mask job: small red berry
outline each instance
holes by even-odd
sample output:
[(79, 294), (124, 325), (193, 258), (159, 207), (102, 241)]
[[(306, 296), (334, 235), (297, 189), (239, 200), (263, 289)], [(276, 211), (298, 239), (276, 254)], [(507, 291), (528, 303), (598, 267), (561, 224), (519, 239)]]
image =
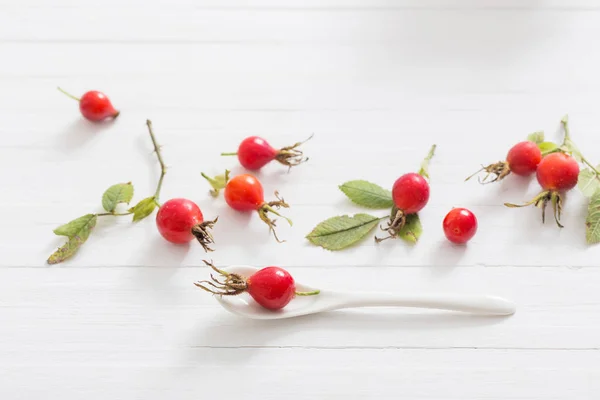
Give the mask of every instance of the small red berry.
[(257, 211), (262, 221), (266, 223), (277, 241), (281, 242), (277, 236), (275, 229), (275, 220), (271, 220), (268, 216), (269, 212), (286, 219), (291, 226), (293, 221), (281, 215), (276, 209), (282, 208), (289, 208), (289, 204), (279, 197), (278, 191), (274, 193), (278, 201), (265, 202), (264, 197), (264, 193), (262, 185), (256, 177), (248, 174), (242, 174), (234, 177), (227, 182), (224, 191), (224, 196), (227, 203), (232, 209), (239, 211)]
[(247, 291), (256, 302), (267, 309), (276, 310), (284, 307), (295, 297), (296, 286), (293, 278), (286, 270), (272, 266), (261, 269), (255, 273), (246, 280), (247, 287)]
[(397, 237), (399, 233), (405, 225), (407, 220), (407, 216), (416, 213), (425, 207), (428, 201), (430, 193), (429, 185), (426, 179), (421, 175), (417, 173), (407, 173), (396, 180), (392, 189), (392, 197), (394, 204), (390, 218), (386, 228), (381, 228), (390, 235), (383, 238), (375, 237), (376, 242), (380, 242), (388, 239)]
[(223, 156), (237, 155), (240, 162), (245, 168), (252, 170), (257, 170), (274, 160), (289, 167), (296, 166), (308, 160), (304, 158), (302, 151), (298, 150), (299, 146), (306, 142), (298, 142), (291, 146), (288, 146), (278, 150), (273, 147), (263, 138), (256, 136), (252, 136), (243, 140), (240, 144), (237, 153), (222, 153)]
[(275, 159), (279, 151), (271, 146), (266, 140), (256, 136), (246, 138), (242, 141), (238, 149), (238, 158), (242, 166), (251, 170), (258, 170), (271, 161)]
[(233, 209), (240, 211), (252, 211), (257, 210), (265, 203), (263, 186), (257, 178), (249, 174), (241, 174), (243, 175), (238, 175), (229, 180), (225, 188), (224, 196), (227, 203)]
[(246, 292), (260, 305), (265, 308), (272, 310), (278, 310), (284, 308), (296, 295), (301, 296), (319, 295), (320, 291), (316, 290), (309, 292), (296, 292), (296, 285), (292, 276), (285, 270), (279, 267), (271, 266), (259, 270), (246, 279), (238, 274), (226, 272), (217, 268), (210, 262), (203, 261), (209, 266), (225, 280), (223, 281), (211, 275), (211, 281), (202, 281), (194, 283), (196, 286), (210, 293), (223, 296), (234, 296)]
[(557, 152), (550, 154), (543, 158), (538, 167), (537, 172), (537, 180), (544, 190), (559, 191), (567, 191), (575, 187), (578, 181), (579, 170), (579, 166), (576, 160), (572, 157), (561, 152)]
[(407, 173), (396, 180), (393, 186), (392, 192), (392, 196), (395, 206), (406, 215), (412, 214), (418, 212), (427, 204), (430, 193), (429, 185), (425, 178), (416, 173)]
[(476, 233), (478, 225), (475, 215), (469, 210), (465, 208), (453, 208), (446, 216), (443, 221), (443, 230), (448, 240), (457, 244), (463, 244), (469, 241)]
[(531, 141), (526, 141), (515, 144), (509, 151), (506, 159), (509, 168), (512, 173), (522, 176), (528, 176), (535, 172), (542, 158), (542, 154), (537, 144)]
[(79, 102), (80, 112), (87, 119), (96, 122), (109, 118), (116, 118), (121, 113), (115, 109), (109, 99), (104, 93), (97, 91), (87, 91), (80, 99), (66, 92), (59, 88), (59, 90), (63, 93)]
[(180, 244), (191, 242), (195, 237), (200, 242), (207, 251), (212, 250), (207, 246), (214, 242), (207, 228), (211, 228), (217, 220), (204, 222), (203, 215), (199, 207), (193, 202), (189, 200), (181, 198), (174, 198), (164, 203), (160, 208), (156, 217), (156, 222), (158, 230), (163, 237), (171, 243)]
[[(483, 171), (487, 174), (480, 181), (481, 184), (495, 182), (503, 179), (511, 173), (522, 176), (528, 176), (535, 172), (542, 158), (542, 154), (537, 144), (531, 141), (523, 141), (513, 146), (508, 153), (505, 161), (500, 161), (496, 163), (485, 166), (465, 180), (468, 180)], [(488, 180), (491, 175), (492, 179)]]

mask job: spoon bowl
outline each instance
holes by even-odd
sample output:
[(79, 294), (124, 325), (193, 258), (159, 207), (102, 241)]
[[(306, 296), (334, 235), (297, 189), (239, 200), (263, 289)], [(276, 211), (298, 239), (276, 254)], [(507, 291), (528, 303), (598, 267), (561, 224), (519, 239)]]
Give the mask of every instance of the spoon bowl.
[[(283, 309), (274, 311), (266, 309), (257, 304), (247, 293), (235, 296), (225, 296), (215, 295), (216, 299), (223, 308), (234, 314), (253, 319), (283, 319), (347, 308), (370, 307), (404, 307), (434, 309), (464, 312), (482, 315), (488, 315), (505, 316), (513, 314), (516, 310), (514, 303), (500, 297), (485, 295), (442, 294), (408, 294), (356, 292), (348, 292), (321, 290), (318, 295), (308, 296), (297, 296)], [(222, 270), (248, 278), (260, 269), (244, 265), (226, 267)], [(317, 289), (296, 281), (296, 290), (302, 292), (309, 292)]]

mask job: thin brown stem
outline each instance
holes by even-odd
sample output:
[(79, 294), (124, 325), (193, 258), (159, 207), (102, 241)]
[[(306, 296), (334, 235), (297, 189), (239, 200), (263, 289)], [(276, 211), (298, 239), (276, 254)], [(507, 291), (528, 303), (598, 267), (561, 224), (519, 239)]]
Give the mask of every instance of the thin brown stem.
[(159, 198), (165, 174), (166, 174), (166, 167), (161, 154), (160, 149), (153, 131), (152, 123), (149, 119), (146, 122), (148, 129), (154, 148), (156, 154), (161, 168), (161, 172), (155, 193), (154, 198), (156, 203), (160, 208)]

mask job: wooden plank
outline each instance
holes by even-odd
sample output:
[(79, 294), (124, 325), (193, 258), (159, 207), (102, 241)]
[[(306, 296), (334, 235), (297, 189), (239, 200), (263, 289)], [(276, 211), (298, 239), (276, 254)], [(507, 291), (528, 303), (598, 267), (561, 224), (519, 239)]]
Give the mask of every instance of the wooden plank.
[(403, 348), (574, 349), (595, 349), (600, 347), (600, 298), (597, 287), (600, 271), (595, 269), (503, 267), (495, 268), (474, 267), (452, 268), (433, 267), (407, 268), (366, 267), (362, 268), (330, 267), (312, 267), (291, 268), (297, 280), (323, 289), (428, 292), (490, 293), (512, 298), (518, 305), (518, 312), (510, 318), (476, 317), (460, 314), (406, 310), (345, 311), (283, 321), (250, 321), (228, 314), (208, 295), (193, 286), (192, 281), (206, 278), (209, 272), (206, 267), (190, 268), (42, 268), (0, 269), (0, 289), (3, 295), (0, 305), (0, 333), (4, 340), (0, 345), (0, 351), (27, 351), (40, 346), (57, 351), (116, 350), (139, 351), (150, 349), (165, 351), (184, 351), (190, 348), (227, 347)]

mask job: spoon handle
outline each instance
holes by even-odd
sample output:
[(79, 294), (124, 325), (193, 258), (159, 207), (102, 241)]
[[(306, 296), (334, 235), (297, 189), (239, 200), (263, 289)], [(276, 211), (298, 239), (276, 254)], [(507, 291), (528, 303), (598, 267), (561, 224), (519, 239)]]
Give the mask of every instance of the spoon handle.
[(446, 294), (408, 294), (374, 293), (330, 292), (332, 301), (330, 305), (329, 310), (360, 307), (403, 307), (436, 309), (465, 312), (484, 315), (512, 315), (516, 310), (515, 304), (503, 298), (494, 296), (484, 295)]

